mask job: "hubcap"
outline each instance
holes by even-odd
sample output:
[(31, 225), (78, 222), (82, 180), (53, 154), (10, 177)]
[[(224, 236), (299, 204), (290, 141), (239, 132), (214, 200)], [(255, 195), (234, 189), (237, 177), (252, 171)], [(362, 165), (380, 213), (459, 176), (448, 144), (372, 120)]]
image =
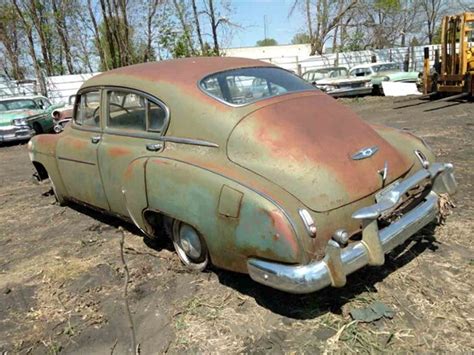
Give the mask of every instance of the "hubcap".
[(182, 223), (179, 233), (179, 243), (181, 247), (188, 257), (194, 260), (196, 260), (200, 258), (202, 251), (200, 239), (198, 235), (195, 230), (190, 226)]
[(175, 220), (172, 227), (172, 236), (175, 249), (182, 262), (191, 270), (201, 271), (205, 269), (208, 263), (208, 255), (206, 247), (198, 232), (191, 226), (185, 223)]

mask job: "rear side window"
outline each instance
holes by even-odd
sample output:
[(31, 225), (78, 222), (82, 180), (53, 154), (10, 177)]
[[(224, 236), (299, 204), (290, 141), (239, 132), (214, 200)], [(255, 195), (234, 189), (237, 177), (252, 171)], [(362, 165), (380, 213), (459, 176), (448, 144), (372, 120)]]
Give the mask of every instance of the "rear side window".
[(77, 97), (77, 109), (75, 119), (76, 124), (87, 127), (100, 127), (100, 93), (97, 89), (97, 91), (91, 91), (83, 93)]
[(231, 104), (242, 105), (257, 101), (264, 98), (275, 96), (290, 92), (294, 92), (308, 90), (315, 90), (314, 87), (301, 78), (283, 69), (275, 68), (262, 67), (260, 68), (242, 68), (213, 74), (201, 80), (200, 85), (203, 90), (210, 95)]
[(163, 106), (151, 100), (147, 97), (136, 92), (113, 90), (109, 90), (107, 93), (108, 110), (107, 127), (115, 129), (119, 129), (137, 131), (151, 131), (162, 132), (167, 122), (167, 111)]

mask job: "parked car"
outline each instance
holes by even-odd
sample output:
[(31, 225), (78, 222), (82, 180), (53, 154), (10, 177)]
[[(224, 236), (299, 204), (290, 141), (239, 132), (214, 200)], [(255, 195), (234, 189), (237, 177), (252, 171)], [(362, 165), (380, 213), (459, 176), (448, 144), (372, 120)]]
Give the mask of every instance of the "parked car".
[(54, 121), (54, 125), (53, 129), (55, 133), (59, 133), (63, 131), (65, 126), (72, 120), (72, 116), (73, 112), (74, 102), (76, 95), (71, 95), (68, 100), (68, 104), (64, 106), (57, 108), (52, 111), (52, 116)]
[(9, 97), (0, 99), (0, 142), (10, 141), (25, 140), (30, 138), (35, 134), (51, 131), (54, 125), (51, 113), (54, 109), (61, 105), (52, 105), (48, 98), (41, 96), (18, 96), (16, 97)]
[(382, 85), (382, 81), (408, 82), (413, 83), (418, 83), (420, 73), (415, 71), (402, 71), (400, 66), (398, 63), (388, 62), (381, 62), (379, 63), (369, 63), (356, 66), (350, 69), (350, 75), (358, 77), (366, 77), (371, 79), (374, 93), (383, 93)]
[[(163, 232), (167, 230), (181, 261), (191, 270), (202, 270), (210, 263), (221, 268), (249, 274), (255, 281), (287, 292), (300, 293), (312, 292), (330, 285), (341, 288), (346, 282), (346, 276), (366, 265), (384, 264), (384, 255), (439, 216), (439, 197), (454, 193), (456, 185), (451, 164), (435, 163), (433, 154), (424, 141), (405, 131), (366, 123), (349, 109), (295, 75), (264, 62), (241, 58), (214, 57), (182, 59), (134, 65), (103, 73), (88, 80), (78, 92), (72, 122), (60, 135), (36, 135), (28, 144), (30, 157), (40, 180), (50, 179), (58, 203), (75, 201), (131, 221), (150, 238), (163, 238)], [(244, 82), (251, 86), (255, 78), (268, 81), (266, 96), (242, 96), (240, 91), (232, 91), (229, 83)]]
[(334, 97), (343, 97), (363, 95), (370, 94), (372, 91), (372, 84), (370, 79), (366, 78), (359, 78), (349, 75), (348, 69), (344, 67), (330, 67), (328, 68), (324, 68), (309, 70), (302, 75), (303, 79), (304, 79), (319, 89)]

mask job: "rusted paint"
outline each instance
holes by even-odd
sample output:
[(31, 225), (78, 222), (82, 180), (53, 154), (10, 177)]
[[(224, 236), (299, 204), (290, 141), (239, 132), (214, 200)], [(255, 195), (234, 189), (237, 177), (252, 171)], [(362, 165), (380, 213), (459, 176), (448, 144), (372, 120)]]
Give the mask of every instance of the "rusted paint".
[[(228, 153), (231, 160), (276, 182), (303, 202), (310, 208), (317, 211), (324, 211), (336, 208), (373, 193), (382, 187), (382, 181), (378, 172), (387, 160), (389, 167), (387, 183), (391, 182), (410, 169), (412, 163), (353, 113), (326, 95), (316, 94), (312, 96), (299, 97), (262, 108), (243, 119), (231, 135), (228, 145)], [(379, 151), (369, 159), (359, 160), (352, 160), (350, 156), (362, 148), (377, 146)], [(257, 147), (254, 142), (259, 142)]]
[(274, 229), (278, 236), (274, 234), (272, 238), (275, 241), (281, 240), (282, 237), (295, 255), (296, 253), (297, 255), (299, 246), (295, 238), (294, 233), (289, 224), (287, 218), (283, 215), (281, 211), (277, 209), (273, 209), (269, 211), (266, 210), (262, 211), (267, 215), (270, 220), (272, 224), (273, 229)]
[(113, 146), (106, 151), (108, 155), (112, 158), (121, 157), (133, 154), (133, 152), (129, 149), (124, 147), (118, 146)]

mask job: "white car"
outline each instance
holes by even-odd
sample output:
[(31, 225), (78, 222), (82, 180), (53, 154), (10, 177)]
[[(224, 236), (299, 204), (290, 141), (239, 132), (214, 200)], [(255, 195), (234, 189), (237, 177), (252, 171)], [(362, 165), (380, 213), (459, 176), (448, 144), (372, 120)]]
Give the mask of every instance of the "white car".
[(372, 91), (372, 84), (370, 79), (366, 78), (359, 78), (349, 75), (348, 69), (344, 67), (328, 67), (330, 68), (325, 68), (310, 70), (306, 72), (302, 75), (303, 79), (311, 83), (319, 89), (334, 97), (354, 96), (370, 94)]

